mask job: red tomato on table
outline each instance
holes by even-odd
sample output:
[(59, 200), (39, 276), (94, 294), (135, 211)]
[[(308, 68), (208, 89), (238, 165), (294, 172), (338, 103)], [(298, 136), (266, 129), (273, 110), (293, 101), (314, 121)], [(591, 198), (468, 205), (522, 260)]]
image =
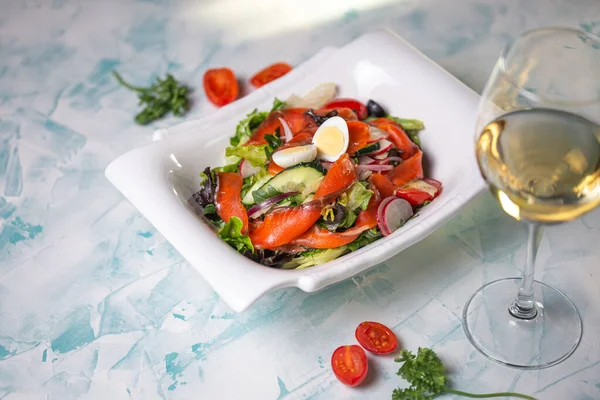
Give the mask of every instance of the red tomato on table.
[(279, 62), (271, 65), (265, 68), (254, 75), (250, 80), (252, 85), (258, 88), (272, 81), (277, 79), (291, 71), (292, 67), (287, 63)]
[(232, 70), (228, 68), (218, 68), (216, 69), (210, 69), (205, 72), (203, 79), (204, 88), (206, 95), (211, 102), (217, 106), (223, 106), (232, 102), (238, 98), (239, 89), (236, 77)]
[(349, 386), (356, 386), (362, 383), (366, 377), (368, 372), (368, 360), (365, 352), (359, 345), (348, 345), (340, 347), (335, 350), (332, 356), (331, 361), (333, 371), (338, 380)]
[(356, 340), (367, 350), (376, 354), (387, 354), (392, 352), (397, 348), (398, 342), (394, 333), (384, 325), (377, 322), (365, 321), (358, 326), (355, 332)]

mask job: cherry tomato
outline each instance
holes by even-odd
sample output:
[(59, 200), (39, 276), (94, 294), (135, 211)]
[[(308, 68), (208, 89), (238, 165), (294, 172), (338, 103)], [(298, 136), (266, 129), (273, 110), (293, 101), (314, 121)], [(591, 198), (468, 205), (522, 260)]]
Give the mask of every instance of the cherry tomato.
[(277, 79), (291, 71), (292, 67), (286, 63), (276, 63), (271, 65), (256, 73), (250, 80), (251, 84), (258, 88), (272, 81)]
[(339, 98), (331, 101), (326, 104), (323, 108), (324, 109), (348, 108), (353, 110), (357, 115), (360, 120), (364, 120), (368, 115), (368, 110), (366, 106), (362, 103), (357, 100), (348, 98)]
[(430, 178), (424, 178), (423, 180), (436, 188), (438, 192), (436, 195), (440, 195), (439, 194), (441, 191), (442, 187), (442, 183), (434, 179)]
[(387, 354), (392, 352), (397, 348), (398, 342), (396, 337), (392, 331), (384, 325), (377, 322), (365, 321), (358, 326), (355, 332), (355, 336), (360, 345), (370, 352), (377, 354)]
[(232, 70), (228, 68), (219, 68), (217, 69), (210, 69), (205, 72), (203, 79), (204, 89), (207, 96), (210, 101), (217, 106), (223, 106), (232, 102), (238, 97), (239, 89), (236, 77)]
[(395, 191), (395, 195), (408, 201), (413, 206), (419, 206), (423, 204), (427, 201), (430, 201), (439, 195), (442, 185), (439, 181), (429, 178), (425, 178), (425, 179), (413, 181), (399, 188)]
[(368, 360), (365, 352), (359, 345), (347, 345), (339, 347), (335, 350), (332, 356), (331, 361), (333, 371), (338, 380), (344, 384), (350, 386), (356, 386), (362, 383), (367, 375), (368, 369)]

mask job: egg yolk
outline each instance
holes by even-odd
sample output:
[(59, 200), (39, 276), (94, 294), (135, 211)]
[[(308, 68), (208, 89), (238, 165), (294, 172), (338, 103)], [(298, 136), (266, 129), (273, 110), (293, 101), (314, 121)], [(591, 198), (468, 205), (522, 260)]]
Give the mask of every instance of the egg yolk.
[(322, 128), (322, 132), (320, 132), (315, 142), (316, 147), (320, 153), (325, 154), (329, 156), (334, 156), (338, 154), (344, 145), (344, 139), (343, 135), (341, 131), (335, 127), (331, 126)]
[(280, 151), (286, 154), (291, 154), (301, 152), (303, 152), (307, 150), (307, 146), (294, 146)]

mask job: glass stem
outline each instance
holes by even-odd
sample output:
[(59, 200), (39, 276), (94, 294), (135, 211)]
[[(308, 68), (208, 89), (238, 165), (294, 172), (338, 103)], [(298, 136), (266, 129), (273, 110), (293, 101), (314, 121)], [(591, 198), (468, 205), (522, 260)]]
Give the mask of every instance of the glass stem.
[(528, 223), (528, 240), (526, 261), (522, 276), (521, 286), (515, 300), (509, 307), (510, 314), (517, 318), (527, 320), (535, 318), (538, 312), (534, 300), (533, 290), (535, 263), (537, 252), (542, 234), (542, 230), (539, 224), (533, 223)]

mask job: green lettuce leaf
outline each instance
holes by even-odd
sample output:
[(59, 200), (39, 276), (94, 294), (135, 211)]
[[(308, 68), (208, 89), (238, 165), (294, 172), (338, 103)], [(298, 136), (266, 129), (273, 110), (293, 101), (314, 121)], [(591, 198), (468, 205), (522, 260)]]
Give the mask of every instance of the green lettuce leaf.
[(282, 266), (282, 269), (302, 269), (325, 263), (339, 257), (348, 251), (347, 245), (332, 249), (317, 249), (308, 251), (301, 253), (296, 257)]
[(235, 163), (227, 165), (221, 167), (217, 167), (212, 170), (214, 174), (214, 172), (238, 172), (239, 170), (240, 161), (235, 162)]
[(226, 157), (230, 157), (234, 156), (237, 157), (242, 158), (248, 161), (254, 166), (264, 166), (267, 161), (267, 155), (266, 150), (269, 145), (257, 145), (255, 146), (247, 146), (231, 147), (227, 147), (225, 153)]
[(424, 124), (422, 121), (414, 119), (408, 119), (400, 118), (388, 115), (387, 117), (400, 125), (405, 131), (411, 140), (412, 141), (419, 146), (421, 145), (420, 139), (418, 135), (420, 130), (424, 129)]
[(252, 134), (254, 129), (255, 129), (265, 120), (269, 113), (270, 112), (260, 112), (255, 108), (251, 113), (247, 114), (247, 115), (244, 119), (240, 121), (236, 127), (236, 134), (230, 140), (230, 144), (233, 146), (238, 146), (242, 145), (248, 141)]
[(239, 252), (242, 253), (247, 250), (254, 252), (254, 248), (250, 239), (248, 236), (242, 234), (241, 231), (243, 227), (243, 223), (240, 218), (233, 216), (218, 232), (218, 236)]
[(377, 227), (375, 227), (362, 233), (359, 237), (349, 244), (347, 245), (350, 251), (355, 251), (369, 244), (382, 237), (381, 233)]
[(256, 108), (237, 124), (236, 129), (236, 134), (230, 138), (230, 142), (231, 146), (238, 146), (242, 145), (248, 141), (252, 134), (254, 129), (255, 129), (266, 119), (270, 112), (282, 109), (286, 103), (276, 98), (275, 97), (271, 111), (258, 111)]
[(203, 209), (204, 216), (205, 215), (216, 214), (216, 206), (213, 204), (207, 204)]
[(366, 210), (371, 197), (374, 193), (373, 191), (368, 189), (360, 182), (355, 182), (347, 192), (345, 193), (347, 197), (347, 202), (346, 206), (348, 210), (355, 211), (359, 208), (363, 210)]
[(355, 212), (351, 211), (347, 211), (343, 219), (338, 226), (337, 229), (342, 229), (342, 230), (352, 227), (355, 222), (357, 218), (357, 214)]
[(422, 121), (414, 119), (408, 119), (400, 118), (388, 115), (387, 118), (395, 122), (401, 126), (404, 130), (414, 130), (418, 131), (424, 129), (424, 124)]

